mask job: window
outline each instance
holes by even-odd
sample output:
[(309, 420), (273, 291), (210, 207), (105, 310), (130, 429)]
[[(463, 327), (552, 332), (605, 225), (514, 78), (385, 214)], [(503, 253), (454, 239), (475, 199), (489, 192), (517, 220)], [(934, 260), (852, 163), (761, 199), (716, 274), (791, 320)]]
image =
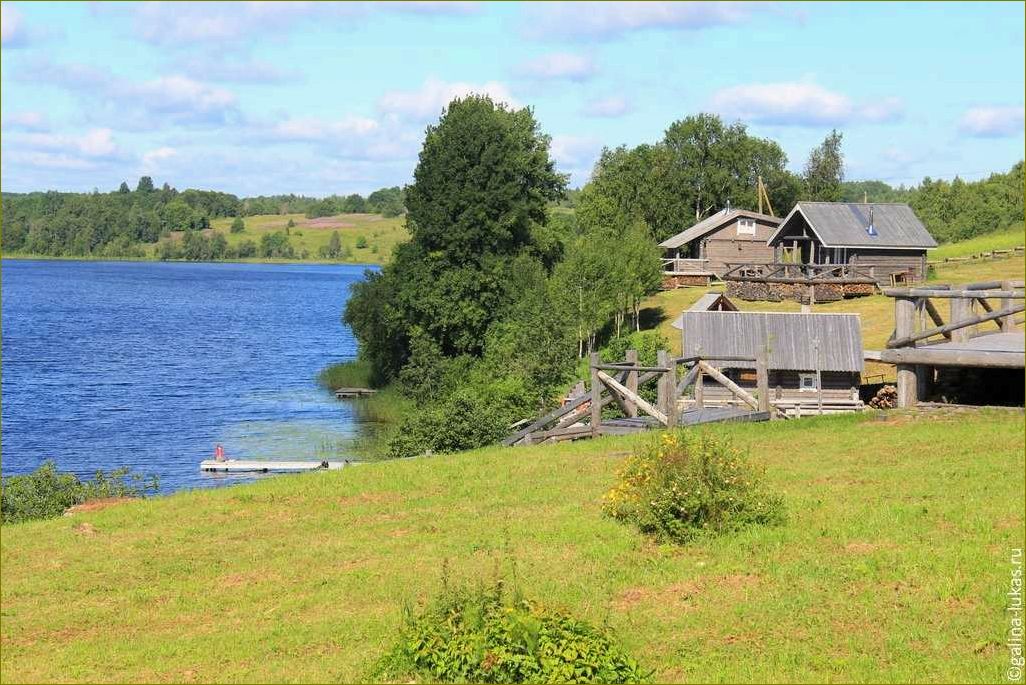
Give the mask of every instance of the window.
[(799, 373), (799, 387), (800, 391), (805, 392), (809, 391), (814, 392), (818, 390), (816, 373)]
[(754, 219), (744, 218), (739, 218), (737, 228), (739, 234), (754, 235), (756, 231), (756, 223)]

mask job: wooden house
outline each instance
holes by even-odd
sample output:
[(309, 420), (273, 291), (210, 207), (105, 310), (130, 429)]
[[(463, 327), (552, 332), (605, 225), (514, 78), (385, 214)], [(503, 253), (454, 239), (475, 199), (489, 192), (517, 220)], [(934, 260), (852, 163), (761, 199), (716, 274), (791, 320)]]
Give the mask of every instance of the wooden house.
[(774, 255), (767, 261), (811, 265), (848, 265), (867, 275), (881, 285), (892, 285), (898, 282), (916, 282), (926, 279), (927, 251), (938, 245), (909, 206), (902, 203), (836, 203), (803, 201), (798, 203), (768, 238), (768, 244)]
[(664, 287), (672, 288), (684, 285), (704, 285), (727, 270), (727, 263), (760, 263), (773, 262), (775, 250), (766, 243), (780, 222), (779, 218), (748, 210), (726, 209), (706, 218), (682, 232), (658, 244), (664, 252)]
[[(725, 294), (713, 291), (710, 291), (698, 299), (687, 311), (738, 311), (738, 307)], [(671, 326), (679, 330), (683, 330), (683, 315), (672, 321)]]
[[(743, 389), (753, 393), (757, 389), (756, 359), (763, 355), (768, 370), (770, 402), (791, 416), (858, 410), (863, 406), (859, 396), (860, 379), (863, 368), (863, 348), (859, 316), (854, 314), (819, 314), (713, 311), (685, 311), (682, 316), (682, 349), (684, 357), (709, 357), (709, 363)], [(702, 406), (720, 406), (738, 403), (733, 394), (719, 384), (698, 382), (692, 402)], [(716, 356), (745, 358), (741, 361), (715, 360)]]

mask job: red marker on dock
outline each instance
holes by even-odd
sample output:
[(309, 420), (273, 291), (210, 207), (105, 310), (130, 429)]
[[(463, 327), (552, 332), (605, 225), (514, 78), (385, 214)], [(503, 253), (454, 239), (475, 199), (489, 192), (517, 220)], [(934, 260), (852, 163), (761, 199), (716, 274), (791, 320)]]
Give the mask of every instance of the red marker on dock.
[(225, 461), (225, 455), (223, 446), (218, 443), (215, 447), (214, 455), (216, 461)]

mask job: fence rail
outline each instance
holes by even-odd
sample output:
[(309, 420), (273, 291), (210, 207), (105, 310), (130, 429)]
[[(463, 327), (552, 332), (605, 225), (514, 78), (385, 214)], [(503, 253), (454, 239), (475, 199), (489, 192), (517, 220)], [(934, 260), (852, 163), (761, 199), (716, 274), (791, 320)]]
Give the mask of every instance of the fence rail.
[(721, 277), (724, 280), (737, 280), (788, 283), (875, 283), (871, 267), (862, 267), (850, 264), (809, 264), (775, 262), (771, 263), (727, 263), (727, 269)]
[(664, 258), (662, 261), (664, 273), (683, 274), (695, 273), (696, 274), (704, 274), (709, 273), (709, 259), (677, 258)]

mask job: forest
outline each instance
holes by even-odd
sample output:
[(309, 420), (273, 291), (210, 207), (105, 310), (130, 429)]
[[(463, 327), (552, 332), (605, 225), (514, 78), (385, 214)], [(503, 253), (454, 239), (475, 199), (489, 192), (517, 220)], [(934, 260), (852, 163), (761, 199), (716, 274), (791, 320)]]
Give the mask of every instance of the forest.
[(245, 244), (230, 250), (222, 235), (205, 236), (197, 232), (210, 228), (211, 219), (266, 214), (304, 213), (309, 218), (348, 213), (373, 213), (396, 217), (403, 212), (403, 191), (400, 187), (382, 188), (364, 198), (357, 194), (319, 198), (291, 195), (265, 196), (241, 199), (230, 193), (189, 189), (180, 192), (166, 182), (158, 189), (150, 176), (141, 177), (133, 191), (125, 181), (114, 192), (68, 193), (54, 191), (23, 193), (2, 193), (2, 247), (4, 252), (67, 257), (143, 257), (143, 245), (156, 243), (174, 232), (183, 232), (182, 239), (172, 246), (163, 241), (157, 254), (163, 258), (196, 259), (225, 259), (259, 257), (292, 257), (287, 248), (274, 244)]

